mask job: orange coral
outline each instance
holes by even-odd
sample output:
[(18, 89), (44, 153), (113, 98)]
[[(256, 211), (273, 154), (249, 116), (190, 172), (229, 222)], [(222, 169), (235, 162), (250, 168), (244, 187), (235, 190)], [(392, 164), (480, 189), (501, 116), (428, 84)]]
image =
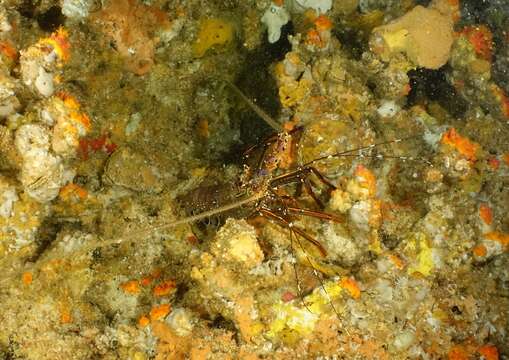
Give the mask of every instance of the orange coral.
[(139, 284), (137, 280), (132, 280), (121, 284), (120, 286), (125, 293), (132, 294), (132, 295), (140, 293)]
[(491, 84), (491, 90), (492, 92), (499, 102), (501, 107), (501, 111), (504, 116), (508, 118), (509, 118), (509, 98), (501, 88), (495, 84)]
[(138, 319), (138, 325), (141, 327), (145, 327), (150, 324), (150, 320), (148, 316), (144, 315)]
[(354, 174), (357, 178), (359, 182), (360, 185), (365, 188), (369, 190), (369, 195), (373, 197), (376, 193), (376, 179), (374, 174), (367, 168), (361, 164), (356, 167)]
[(165, 296), (173, 292), (176, 288), (176, 282), (173, 280), (167, 280), (163, 282), (154, 287), (153, 292), (154, 296)]
[(481, 204), (479, 208), (479, 215), (486, 225), (491, 225), (493, 221), (493, 212), (491, 208), (487, 205), (485, 204)]
[(111, 154), (116, 150), (117, 146), (114, 142), (112, 142), (108, 134), (104, 134), (97, 138), (80, 139), (79, 144), (81, 154), (84, 160), (87, 160), (90, 152), (96, 152), (101, 150), (107, 154)]
[(28, 285), (30, 285), (31, 284), (33, 280), (33, 276), (31, 272), (24, 272), (22, 275), (22, 280), (23, 284)]
[(322, 31), (329, 30), (332, 28), (333, 24), (329, 17), (328, 17), (325, 15), (319, 15), (314, 21), (315, 26), (318, 31)]
[(488, 164), (492, 170), (498, 170), (498, 169), (500, 165), (500, 160), (499, 160), (495, 157), (493, 157), (488, 159)]
[(319, 33), (318, 30), (314, 29), (310, 29), (306, 34), (306, 43), (310, 45), (314, 45), (318, 47), (323, 47), (324, 44), (323, 43)]
[(449, 350), (448, 355), (448, 359), (451, 360), (468, 360), (469, 358), (467, 353), (464, 348), (460, 345), (455, 345)]
[(481, 244), (476, 246), (475, 246), (472, 251), (473, 251), (474, 255), (478, 257), (485, 257), (487, 254), (487, 250), (485, 246)]
[(153, 280), (152, 277), (148, 276), (149, 277), (144, 277), (140, 282), (141, 285), (143, 286), (147, 286), (151, 284)]
[(359, 299), (361, 294), (361, 291), (355, 279), (351, 278), (343, 278), (340, 283), (340, 285), (343, 289), (347, 290), (354, 299)]
[(468, 41), (472, 44), (477, 55), (482, 58), (486, 60), (491, 61), (492, 57), (493, 47), (493, 38), (492, 34), (490, 30), (487, 26), (483, 25), (478, 25), (474, 26), (468, 26), (463, 29), (460, 34), (466, 37)]
[(18, 56), (17, 50), (14, 47), (10, 42), (6, 41), (1, 41), (0, 44), (0, 52), (12, 60), (16, 60)]
[(499, 243), (506, 248), (509, 246), (509, 234), (506, 234), (501, 232), (495, 231), (494, 231), (484, 234), (484, 237), (489, 240), (495, 241)]
[(151, 309), (150, 313), (150, 317), (152, 321), (155, 321), (163, 318), (169, 314), (171, 309), (170, 304), (160, 304), (162, 305), (155, 306)]
[(72, 199), (73, 198), (81, 199), (81, 200), (85, 199), (88, 195), (88, 194), (87, 190), (82, 187), (78, 185), (73, 183), (69, 183), (60, 189), (59, 197), (64, 201), (68, 201)]
[(63, 324), (68, 324), (72, 322), (72, 317), (71, 312), (68, 305), (66, 304), (62, 304), (60, 307), (60, 323)]
[(64, 27), (60, 27), (57, 31), (51, 34), (50, 37), (39, 40), (41, 44), (49, 46), (54, 50), (60, 60), (64, 62), (68, 61), (70, 57), (70, 48), (71, 46), (68, 39), (69, 35), (68, 31), (63, 28)]
[(405, 262), (398, 256), (394, 254), (389, 254), (388, 257), (389, 260), (395, 265), (397, 269), (401, 270), (404, 268), (405, 264)]
[(493, 345), (484, 345), (478, 349), (478, 353), (482, 356), (483, 356), (485, 360), (498, 360), (499, 358), (498, 348)]
[(464, 156), (470, 161), (474, 162), (477, 158), (476, 157), (480, 149), (480, 145), (476, 143), (471, 141), (468, 138), (460, 136), (454, 128), (450, 128), (449, 130), (445, 132), (442, 136), (441, 142), (455, 148), (458, 152)]
[(67, 108), (75, 110), (79, 110), (80, 106), (80, 105), (76, 98), (67, 92), (61, 91), (55, 94), (55, 95), (62, 100)]

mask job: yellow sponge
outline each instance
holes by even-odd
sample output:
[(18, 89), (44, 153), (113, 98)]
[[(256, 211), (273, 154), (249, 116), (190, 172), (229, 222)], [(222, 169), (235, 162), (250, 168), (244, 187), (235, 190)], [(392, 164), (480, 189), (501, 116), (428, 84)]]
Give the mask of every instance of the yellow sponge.
[(229, 22), (216, 18), (212, 18), (208, 19), (201, 20), (200, 28), (197, 39), (193, 45), (193, 52), (195, 57), (203, 57), (208, 50), (214, 46), (218, 45), (220, 46), (229, 43), (233, 37), (233, 26)]

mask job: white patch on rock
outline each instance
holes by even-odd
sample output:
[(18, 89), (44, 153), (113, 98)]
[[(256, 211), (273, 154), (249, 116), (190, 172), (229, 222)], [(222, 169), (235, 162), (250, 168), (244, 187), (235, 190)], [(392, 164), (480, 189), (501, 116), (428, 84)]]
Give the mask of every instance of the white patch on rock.
[(382, 117), (385, 118), (391, 118), (397, 114), (401, 109), (400, 107), (395, 101), (391, 100), (385, 100), (377, 110), (378, 114)]
[(281, 33), (281, 28), (291, 19), (286, 9), (283, 7), (278, 6), (274, 4), (271, 4), (262, 17), (261, 22), (267, 26), (268, 32), (268, 39), (270, 43), (275, 43), (280, 39)]

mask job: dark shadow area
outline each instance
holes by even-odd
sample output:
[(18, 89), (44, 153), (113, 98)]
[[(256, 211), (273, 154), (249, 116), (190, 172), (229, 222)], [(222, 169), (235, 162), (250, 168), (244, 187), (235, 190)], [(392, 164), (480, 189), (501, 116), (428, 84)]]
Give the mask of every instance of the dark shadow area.
[[(237, 77), (235, 83), (244, 94), (272, 117), (276, 118), (280, 110), (280, 106), (278, 92), (276, 83), (270, 72), (270, 67), (272, 63), (282, 60), (287, 52), (291, 51), (291, 45), (288, 39), (288, 35), (293, 34), (293, 24), (290, 22), (282, 28), (282, 33), (279, 41), (272, 44), (268, 42), (266, 33), (264, 34), (262, 43), (260, 47), (247, 53), (244, 67)], [(235, 108), (232, 118), (238, 119), (240, 127), (240, 138), (242, 146), (256, 144), (275, 131), (261, 119), (245, 104), (241, 104), (241, 106)], [(237, 96), (238, 102), (243, 102)], [(237, 154), (239, 149), (236, 149)]]
[(462, 117), (467, 109), (468, 103), (457, 93), (455, 88), (449, 84), (446, 78), (446, 66), (436, 70), (421, 68), (409, 71), (408, 74), (410, 81), (411, 90), (407, 98), (407, 106), (410, 107), (418, 104), (422, 105), (426, 105), (431, 101), (436, 102), (454, 117), (458, 118)]
[(43, 13), (39, 15), (37, 15), (36, 19), (40, 28), (45, 31), (49, 32), (53, 32), (63, 25), (65, 21), (65, 16), (63, 15), (59, 6), (53, 6)]

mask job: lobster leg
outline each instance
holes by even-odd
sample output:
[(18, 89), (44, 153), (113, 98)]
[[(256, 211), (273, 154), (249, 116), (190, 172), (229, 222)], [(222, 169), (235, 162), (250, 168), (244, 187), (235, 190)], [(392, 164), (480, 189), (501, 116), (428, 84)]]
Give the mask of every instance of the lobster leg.
[(278, 223), (281, 226), (287, 228), (291, 231), (305, 239), (314, 245), (319, 251), (322, 257), (326, 257), (327, 253), (324, 247), (318, 241), (308, 234), (302, 229), (293, 225), (293, 223), (269, 209), (264, 207), (258, 208), (258, 212), (263, 216)]

